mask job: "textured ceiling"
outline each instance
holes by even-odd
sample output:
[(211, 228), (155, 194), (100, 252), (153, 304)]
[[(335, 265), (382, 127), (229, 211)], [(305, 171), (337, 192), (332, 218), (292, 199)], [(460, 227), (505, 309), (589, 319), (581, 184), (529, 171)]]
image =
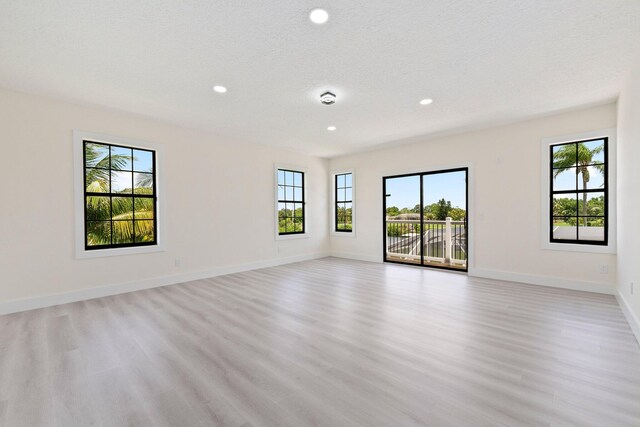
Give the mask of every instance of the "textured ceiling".
[[(0, 5), (0, 86), (17, 90), (113, 108), (212, 132), (232, 138), (283, 147), (327, 157), (353, 152), (397, 140), (524, 118), (616, 98), (622, 77), (640, 51), (640, 0), (539, 0), (521, 1), (329, 0), (322, 2), (303, 0), (184, 0), (1, 0)], [(332, 17), (324, 27), (310, 24), (307, 11), (319, 6), (327, 9)], [(322, 106), (317, 98), (327, 88), (339, 95), (334, 106)], [(229, 90), (223, 96), (212, 91), (212, 85), (225, 85)], [(432, 106), (420, 106), (419, 99), (434, 98)], [(335, 132), (326, 131), (328, 125), (338, 126)]]

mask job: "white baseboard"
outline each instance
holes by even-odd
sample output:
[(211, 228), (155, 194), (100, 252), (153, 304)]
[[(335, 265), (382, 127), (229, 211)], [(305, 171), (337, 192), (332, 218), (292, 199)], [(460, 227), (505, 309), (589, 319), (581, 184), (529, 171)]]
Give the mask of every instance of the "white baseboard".
[(615, 294), (615, 288), (613, 284), (577, 280), (560, 278), (548, 276), (542, 276), (495, 270), (470, 268), (468, 274), (470, 276), (475, 277), (509, 281), (551, 287), (613, 295)]
[(138, 281), (98, 287), (36, 297), (13, 300), (0, 303), (0, 315), (47, 307), (119, 294), (140, 290), (176, 284), (218, 276), (297, 262), (327, 257), (328, 253), (313, 254), (265, 260), (230, 266), (218, 267), (211, 269), (174, 275), (147, 279)]
[(637, 341), (640, 345), (640, 320), (633, 311), (628, 303), (626, 299), (618, 289), (616, 294), (616, 298), (631, 329), (636, 338)]
[[(487, 269), (480, 269), (469, 267), (468, 276), (491, 279), (510, 281), (543, 286), (574, 290), (584, 291), (612, 295), (616, 294), (614, 285), (610, 284), (595, 282), (575, 280), (546, 276), (542, 276)], [(330, 256), (341, 258), (380, 263), (383, 262), (382, 256), (376, 256), (345, 252), (337, 252), (333, 251)]]
[(330, 256), (340, 258), (356, 260), (360, 261), (375, 262), (379, 263), (383, 262), (382, 255), (378, 256), (358, 254), (354, 253), (344, 252), (331, 252)]

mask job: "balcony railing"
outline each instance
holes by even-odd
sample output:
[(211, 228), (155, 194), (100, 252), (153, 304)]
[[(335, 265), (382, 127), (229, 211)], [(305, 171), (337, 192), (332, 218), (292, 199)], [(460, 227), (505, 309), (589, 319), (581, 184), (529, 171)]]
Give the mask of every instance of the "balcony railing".
[(454, 221), (450, 218), (443, 220), (424, 220), (422, 224), (425, 230), (421, 230), (421, 221), (417, 219), (393, 219), (393, 217), (386, 217), (386, 252), (388, 260), (392, 260), (419, 264), (424, 255), (425, 264), (433, 264), (459, 268), (466, 268), (467, 258), (467, 235), (464, 221)]

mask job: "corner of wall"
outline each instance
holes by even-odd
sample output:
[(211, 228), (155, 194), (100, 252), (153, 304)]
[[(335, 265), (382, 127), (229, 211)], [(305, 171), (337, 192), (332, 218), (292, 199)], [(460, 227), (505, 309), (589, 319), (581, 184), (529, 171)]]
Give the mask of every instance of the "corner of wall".
[(618, 102), (617, 126), (618, 130), (618, 207), (617, 211), (618, 233), (618, 269), (617, 292), (616, 297), (629, 324), (640, 344), (640, 294), (638, 290), (632, 291), (632, 285), (640, 286), (640, 266), (637, 261), (640, 254), (640, 224), (637, 220), (637, 214), (640, 209), (640, 195), (638, 191), (640, 184), (640, 171), (637, 167), (637, 159), (640, 154), (640, 124), (637, 119), (640, 114), (640, 56), (634, 66), (631, 67), (623, 83)]

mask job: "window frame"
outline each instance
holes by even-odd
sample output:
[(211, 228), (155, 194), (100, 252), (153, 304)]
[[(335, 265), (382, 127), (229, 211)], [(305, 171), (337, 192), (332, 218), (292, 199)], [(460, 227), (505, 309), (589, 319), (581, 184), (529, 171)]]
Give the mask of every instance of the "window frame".
[[(306, 211), (307, 197), (307, 188), (308, 184), (307, 179), (307, 172), (306, 168), (297, 166), (276, 164), (274, 167), (274, 182), (275, 204), (275, 236), (276, 240), (288, 240), (308, 237), (307, 210)], [(302, 202), (291, 200), (287, 202), (286, 198), (281, 200), (278, 196), (278, 186), (279, 188), (278, 173), (281, 170), (286, 172), (301, 173), (302, 175)], [(301, 231), (288, 232), (280, 233), (279, 226), (279, 211), (278, 207), (280, 203), (302, 203), (302, 224), (303, 230)]]
[[(332, 180), (331, 183), (331, 205), (330, 209), (331, 225), (330, 232), (331, 236), (351, 237), (355, 237), (356, 233), (356, 174), (355, 169), (348, 169), (344, 170), (337, 170), (332, 172), (331, 175)], [(337, 214), (338, 203), (346, 203), (344, 202), (338, 202), (337, 189), (338, 191), (337, 182), (337, 177), (340, 175), (351, 174), (352, 180), (351, 190), (352, 192), (351, 199), (352, 219), (351, 217), (352, 230), (337, 230), (338, 222)]]
[[(553, 250), (598, 253), (616, 253), (616, 130), (611, 128), (577, 134), (546, 138), (541, 140), (541, 168), (542, 184), (541, 199), (542, 249)], [(605, 140), (605, 154), (604, 165), (605, 171), (603, 179), (605, 184), (604, 189), (591, 189), (583, 190), (578, 187), (577, 180), (575, 190), (553, 190), (553, 160), (552, 151), (554, 146), (594, 141), (597, 140)], [(605, 193), (604, 219), (605, 223), (605, 241), (600, 241), (557, 239), (553, 239), (553, 201), (554, 195), (571, 194), (579, 196), (584, 193)], [(576, 211), (576, 218), (583, 217)]]
[[(162, 146), (137, 140), (89, 132), (74, 130), (73, 135), (74, 165), (75, 211), (75, 246), (77, 259), (159, 252), (165, 250), (164, 225), (164, 200), (162, 180)], [(91, 248), (86, 246), (86, 192), (85, 141), (100, 144), (136, 150), (154, 151), (154, 193), (155, 209), (154, 216), (155, 242), (145, 242), (103, 245)], [(105, 193), (105, 195), (112, 197), (112, 193)], [(133, 199), (133, 192), (130, 197)], [(122, 197), (129, 197), (127, 194)]]

